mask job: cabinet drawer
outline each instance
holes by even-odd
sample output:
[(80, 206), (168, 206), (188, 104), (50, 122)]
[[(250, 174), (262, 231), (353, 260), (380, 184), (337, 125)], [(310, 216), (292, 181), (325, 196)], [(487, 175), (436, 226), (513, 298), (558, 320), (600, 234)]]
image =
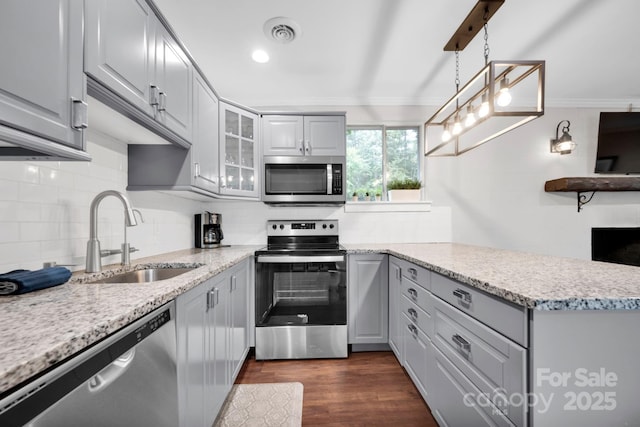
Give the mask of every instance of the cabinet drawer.
[(527, 311), (525, 307), (519, 306), (490, 295), (480, 290), (441, 275), (436, 273), (432, 273), (431, 284), (431, 292), (442, 299), (521, 345), (527, 348)]
[(422, 267), (412, 263), (405, 260), (399, 259), (396, 258), (397, 263), (400, 267), (402, 276), (412, 281), (427, 290), (431, 290), (431, 272), (428, 270)]
[(475, 397), (482, 397), (482, 392), (476, 387), (436, 348), (432, 348), (435, 368), (433, 380), (437, 388), (433, 395), (434, 405), (433, 414), (439, 425), (451, 427), (464, 426), (475, 426), (479, 427), (486, 426), (515, 426), (512, 422), (494, 406), (484, 400), (480, 400), (480, 404), (476, 403)]
[(400, 297), (400, 306), (401, 312), (405, 315), (424, 333), (431, 338), (433, 334), (433, 325), (431, 300), (431, 296), (427, 294), (427, 298), (425, 301), (429, 302), (429, 306), (425, 308), (429, 311), (427, 311), (416, 304), (405, 296)]
[(525, 425), (525, 411), (523, 405), (513, 406), (507, 402), (519, 402), (519, 398), (525, 396), (526, 388), (526, 350), (443, 301), (433, 297), (434, 344), (476, 387), (493, 401), (499, 402), (499, 407), (517, 426)]
[(427, 312), (431, 312), (431, 304), (430, 300), (431, 296), (430, 292), (421, 286), (405, 277), (402, 277), (401, 282), (402, 295), (417, 305), (418, 307)]
[(428, 377), (428, 364), (431, 360), (431, 340), (418, 328), (416, 328), (414, 322), (404, 315), (400, 315), (400, 322), (404, 339), (404, 360), (403, 365), (409, 375), (425, 400), (429, 402), (432, 396), (429, 395), (429, 386), (432, 379)]

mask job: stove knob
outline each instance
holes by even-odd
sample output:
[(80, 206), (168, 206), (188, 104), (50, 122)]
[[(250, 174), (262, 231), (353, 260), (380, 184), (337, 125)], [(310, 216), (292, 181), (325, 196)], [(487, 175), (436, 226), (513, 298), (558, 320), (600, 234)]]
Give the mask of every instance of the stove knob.
[(284, 225), (282, 224), (281, 223), (279, 227), (282, 231), (284, 229)]
[(273, 224), (272, 227), (273, 230), (276, 230), (277, 229), (277, 225), (275, 224)]
[(332, 229), (334, 228), (334, 224), (330, 224), (329, 228), (330, 226), (330, 229)]
[(323, 224), (322, 227), (324, 229), (328, 228), (327, 227), (327, 224)]

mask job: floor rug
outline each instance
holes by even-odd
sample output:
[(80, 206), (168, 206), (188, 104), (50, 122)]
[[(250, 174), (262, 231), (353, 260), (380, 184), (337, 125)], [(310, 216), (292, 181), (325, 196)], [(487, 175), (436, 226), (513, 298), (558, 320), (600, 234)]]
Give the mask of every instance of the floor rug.
[(303, 386), (298, 382), (286, 383), (244, 384), (234, 385), (225, 402), (215, 424), (216, 427), (301, 427), (302, 421)]

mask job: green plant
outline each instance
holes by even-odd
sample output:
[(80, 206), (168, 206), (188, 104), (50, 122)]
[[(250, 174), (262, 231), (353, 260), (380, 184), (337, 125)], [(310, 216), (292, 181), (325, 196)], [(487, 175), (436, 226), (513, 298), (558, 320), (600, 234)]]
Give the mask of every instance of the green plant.
[(406, 179), (399, 179), (391, 180), (387, 185), (388, 190), (407, 189), (421, 189), (421, 181), (416, 179), (408, 178)]
[(355, 190), (352, 195), (352, 197), (357, 197), (358, 195), (358, 194)]

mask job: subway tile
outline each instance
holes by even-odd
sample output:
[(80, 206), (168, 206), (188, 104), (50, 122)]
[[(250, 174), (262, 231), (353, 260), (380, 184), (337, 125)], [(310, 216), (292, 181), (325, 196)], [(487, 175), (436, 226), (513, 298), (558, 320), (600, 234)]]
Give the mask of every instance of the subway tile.
[[(0, 181), (0, 200), (7, 201), (19, 201), (19, 182), (7, 180), (3, 178)], [(4, 177), (4, 174), (1, 175)]]
[(19, 183), (19, 195), (20, 201), (35, 202), (46, 204), (52, 204), (57, 202), (58, 198), (58, 192), (56, 187), (27, 183)]

